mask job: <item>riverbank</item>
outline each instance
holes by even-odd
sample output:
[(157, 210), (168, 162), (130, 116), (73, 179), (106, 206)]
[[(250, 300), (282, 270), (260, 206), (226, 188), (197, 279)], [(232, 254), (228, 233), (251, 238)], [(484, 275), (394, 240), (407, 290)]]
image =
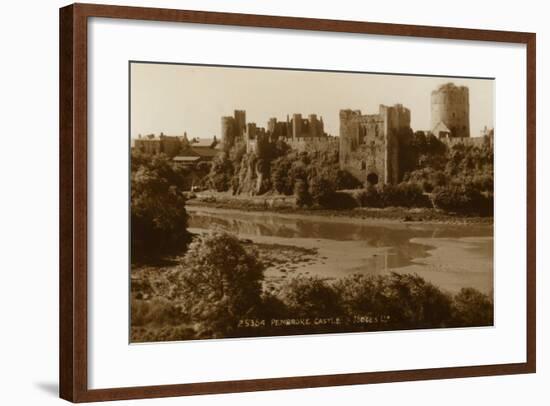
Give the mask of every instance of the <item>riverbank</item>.
[(476, 224), (493, 225), (493, 217), (466, 216), (446, 212), (433, 208), (406, 208), (402, 207), (372, 208), (361, 207), (349, 209), (298, 208), (294, 204), (294, 198), (290, 196), (269, 195), (263, 196), (234, 196), (228, 193), (220, 193), (207, 192), (198, 194), (193, 198), (188, 200), (186, 204), (188, 210), (211, 208), (221, 210), (264, 212), (290, 217), (312, 216), (317, 218), (355, 221), (365, 221), (381, 223), (416, 223), (439, 224), (461, 224), (465, 225)]

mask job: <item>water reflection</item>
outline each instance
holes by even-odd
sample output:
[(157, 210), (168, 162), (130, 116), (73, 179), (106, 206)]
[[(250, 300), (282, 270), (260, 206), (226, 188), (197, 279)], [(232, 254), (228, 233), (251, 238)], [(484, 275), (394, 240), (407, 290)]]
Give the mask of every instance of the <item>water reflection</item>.
[[(491, 292), (493, 281), (492, 262), (493, 250), (492, 227), (487, 225), (452, 225), (438, 224), (378, 223), (320, 218), (313, 216), (298, 216), (210, 209), (193, 208), (190, 212), (189, 227), (196, 229), (219, 229), (262, 243), (316, 249), (317, 255), (306, 260), (302, 257), (288, 258), (277, 266), (272, 266), (266, 271), (267, 276), (285, 278), (291, 273), (296, 272), (331, 278), (336, 278), (358, 272), (376, 273), (390, 271), (416, 273), (439, 286), (450, 291), (456, 291), (463, 287), (474, 287), (484, 292)], [(274, 250), (273, 256), (282, 255)]]

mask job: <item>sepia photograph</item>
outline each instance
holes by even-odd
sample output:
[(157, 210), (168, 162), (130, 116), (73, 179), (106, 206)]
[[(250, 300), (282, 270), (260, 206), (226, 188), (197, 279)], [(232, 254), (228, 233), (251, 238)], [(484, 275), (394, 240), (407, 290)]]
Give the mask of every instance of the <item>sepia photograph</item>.
[(129, 65), (130, 243), (130, 297), (129, 342), (134, 343), (338, 333), (361, 333), (402, 330), (493, 327), (493, 168), (495, 80), (489, 77), (455, 77), (401, 73), (357, 72), (185, 64), (131, 61)]

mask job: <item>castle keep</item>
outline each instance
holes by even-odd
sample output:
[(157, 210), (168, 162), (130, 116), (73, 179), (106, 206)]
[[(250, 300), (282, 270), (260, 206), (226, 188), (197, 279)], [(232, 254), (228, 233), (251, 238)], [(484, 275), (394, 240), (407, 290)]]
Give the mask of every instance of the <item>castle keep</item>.
[(371, 184), (384, 183), (398, 183), (402, 175), (399, 165), (399, 152), (402, 142), (402, 134), (410, 133), (410, 111), (400, 104), (390, 106), (380, 105), (378, 114), (371, 114), (363, 115), (360, 110), (340, 110), (340, 128), (339, 159), (341, 169), (348, 171), (362, 182)]
[(431, 93), (431, 131), (437, 138), (461, 138), (470, 137), (469, 108), (469, 89), (465, 86), (457, 86), (452, 83), (442, 85)]

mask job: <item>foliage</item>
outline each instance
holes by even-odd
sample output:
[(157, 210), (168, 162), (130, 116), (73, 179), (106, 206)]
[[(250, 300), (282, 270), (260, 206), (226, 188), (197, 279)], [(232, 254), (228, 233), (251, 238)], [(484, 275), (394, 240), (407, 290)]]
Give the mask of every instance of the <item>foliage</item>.
[(458, 143), (448, 147), (432, 135), (426, 138), (427, 142), (421, 141), (423, 137), (415, 134), (415, 140), (409, 152), (407, 152), (409, 161), (415, 161), (414, 165), (408, 164), (404, 180), (423, 184), (425, 192), (431, 192), (434, 188), (454, 185), (473, 184), (478, 191), (492, 193), (493, 189), (493, 145), (487, 138), (481, 145), (473, 145)]
[(228, 154), (224, 152), (214, 158), (211, 168), (210, 172), (206, 180), (207, 185), (211, 188), (219, 192), (223, 192), (229, 190), (232, 185), (232, 179), (234, 172), (234, 168), (233, 161), (229, 158)]
[(434, 189), (434, 196), (433, 200), (436, 207), (448, 211), (462, 213), (473, 213), (484, 216), (489, 215), (493, 215), (493, 197), (492, 193), (483, 194), (472, 184), (467, 184), (463, 185), (453, 185), (446, 187), (442, 187)]
[(463, 327), (472, 326), (488, 326), (493, 325), (493, 302), (489, 297), (472, 288), (463, 288), (459, 293), (454, 296), (453, 317), (455, 325)]
[(287, 313), (295, 317), (325, 317), (336, 316), (341, 314), (339, 299), (336, 291), (325, 281), (318, 277), (306, 277), (302, 276), (293, 278), (286, 282), (279, 291), (278, 296), (287, 308)]
[(172, 276), (173, 280), (177, 287), (175, 294), (176, 300), (180, 301), (187, 316), (196, 323), (196, 329), (199, 336), (206, 335), (210, 337), (229, 336), (233, 333), (240, 319), (249, 315), (259, 306), (261, 299), (261, 282), (263, 278), (263, 266), (257, 259), (255, 253), (247, 252), (236, 237), (226, 233), (215, 233), (200, 237), (191, 243), (182, 263)]
[(417, 275), (392, 273), (388, 275), (371, 275), (357, 274), (340, 280), (336, 285), (344, 307), (349, 314), (368, 314), (378, 323), (385, 319), (389, 320), (391, 326), (399, 328), (441, 327), (447, 325), (451, 317), (452, 299), (433, 285)]
[(367, 185), (367, 187), (359, 192), (355, 195), (358, 202), (361, 207), (365, 207), (378, 208), (382, 207), (382, 201), (377, 187), (373, 185)]
[(294, 194), (296, 198), (296, 205), (299, 207), (310, 206), (312, 202), (311, 196), (308, 190), (306, 182), (298, 178), (294, 185)]
[(158, 258), (165, 254), (178, 252), (184, 249), (189, 239), (187, 228), (188, 217), (185, 208), (185, 200), (180, 186), (182, 182), (182, 173), (170, 161), (165, 155), (147, 156), (138, 154), (132, 155), (131, 178), (131, 224), (132, 260)]
[[(491, 297), (471, 288), (466, 288), (454, 295), (442, 291), (416, 274), (387, 273), (373, 274), (355, 274), (335, 280), (299, 275), (290, 278), (269, 289), (264, 285), (264, 265), (258, 261), (256, 252), (233, 236), (225, 233), (214, 233), (196, 238), (179, 265), (162, 277), (169, 282), (164, 293), (157, 292), (151, 299), (143, 300), (139, 290), (144, 288), (151, 294), (150, 283), (132, 284), (131, 321), (133, 341), (159, 341), (184, 339), (296, 334), (318, 332), (340, 332), (455, 327), (487, 326), (493, 324), (493, 302)], [(335, 324), (295, 324), (273, 327), (270, 320), (311, 320), (329, 318), (341, 320)], [(262, 327), (242, 328), (242, 319), (265, 320)], [(354, 320), (358, 316), (370, 320), (363, 324), (356, 324)]]
[(317, 176), (312, 176), (309, 182), (309, 194), (311, 197), (312, 201), (323, 207), (327, 207), (331, 204), (332, 197), (335, 192), (335, 186), (328, 178), (321, 175), (315, 175)]
[(385, 207), (415, 207), (420, 208), (433, 206), (428, 196), (424, 194), (423, 189), (417, 184), (403, 182), (397, 185), (385, 184), (375, 186), (369, 185), (362, 191), (355, 196), (362, 207), (384, 208)]
[(167, 299), (160, 297), (155, 297), (149, 301), (134, 299), (132, 299), (131, 306), (131, 326), (155, 325), (157, 326), (176, 325), (182, 321), (183, 317), (180, 310), (169, 301)]

